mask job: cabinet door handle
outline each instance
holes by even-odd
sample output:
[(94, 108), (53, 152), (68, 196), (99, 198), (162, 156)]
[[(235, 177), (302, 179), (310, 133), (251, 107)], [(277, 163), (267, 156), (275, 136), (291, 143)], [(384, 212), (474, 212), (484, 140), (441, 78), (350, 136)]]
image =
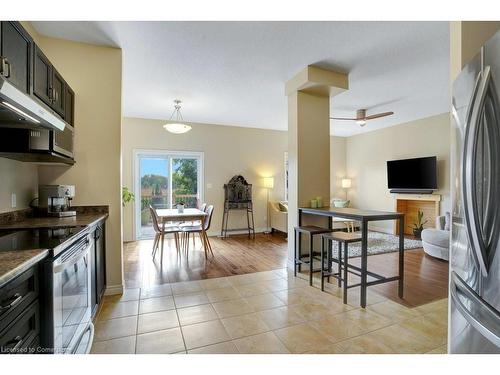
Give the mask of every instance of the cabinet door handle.
[(100, 239), (101, 235), (101, 227), (98, 226), (96, 229), (95, 234), (95, 240), (96, 240)]
[(16, 305), (21, 301), (23, 297), (21, 294), (17, 293), (13, 295), (13, 299), (9, 304), (2, 306), (0, 306), (0, 313), (2, 313), (12, 308)]
[(7, 58), (4, 57), (0, 57), (0, 74), (4, 76), (6, 78), (10, 78), (11, 74), (11, 65)]
[(12, 77), (11, 76), (11, 65), (7, 58), (4, 58), (4, 62), (7, 68), (7, 73), (5, 77), (8, 78)]

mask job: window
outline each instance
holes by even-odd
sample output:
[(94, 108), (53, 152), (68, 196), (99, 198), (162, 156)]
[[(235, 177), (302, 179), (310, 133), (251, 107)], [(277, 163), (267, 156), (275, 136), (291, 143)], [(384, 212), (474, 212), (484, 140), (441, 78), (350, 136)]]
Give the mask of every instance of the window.
[(135, 206), (136, 239), (151, 238), (154, 234), (149, 208), (150, 204), (155, 208), (174, 208), (179, 203), (184, 203), (186, 207), (197, 207), (202, 200), (202, 184), (203, 154), (196, 152), (177, 152), (137, 150), (134, 153), (135, 167), (134, 182), (136, 199)]

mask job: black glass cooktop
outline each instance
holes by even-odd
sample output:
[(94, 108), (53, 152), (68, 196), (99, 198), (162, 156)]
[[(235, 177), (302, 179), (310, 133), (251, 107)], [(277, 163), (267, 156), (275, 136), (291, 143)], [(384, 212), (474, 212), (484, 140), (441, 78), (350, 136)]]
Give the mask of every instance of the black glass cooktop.
[(73, 226), (71, 227), (49, 228), (42, 228), (25, 230), (5, 231), (0, 231), (0, 251), (8, 251), (34, 249), (54, 249), (64, 243), (69, 241), (79, 233), (87, 228), (84, 226)]

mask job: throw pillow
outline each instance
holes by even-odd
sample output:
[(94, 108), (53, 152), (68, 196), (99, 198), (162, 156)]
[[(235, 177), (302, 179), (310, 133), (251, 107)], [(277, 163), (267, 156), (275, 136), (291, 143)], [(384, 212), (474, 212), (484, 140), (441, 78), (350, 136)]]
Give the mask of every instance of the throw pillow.
[(445, 215), (445, 223), (444, 230), (449, 231), (450, 231), (450, 220), (451, 220), (450, 216), (450, 212), (446, 212)]
[(279, 210), (282, 212), (288, 212), (288, 202), (284, 201), (283, 202), (279, 202), (278, 204), (279, 206)]
[(349, 200), (345, 201), (335, 200), (333, 202), (335, 207), (344, 208), (348, 207), (350, 202)]

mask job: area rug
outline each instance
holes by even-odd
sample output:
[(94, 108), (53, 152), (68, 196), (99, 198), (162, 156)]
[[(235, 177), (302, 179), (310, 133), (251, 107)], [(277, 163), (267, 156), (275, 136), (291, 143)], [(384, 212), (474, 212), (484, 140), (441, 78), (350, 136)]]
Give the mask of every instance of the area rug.
[[(369, 231), (368, 234), (368, 255), (387, 253), (399, 251), (399, 237), (394, 235), (379, 232)], [(361, 256), (361, 242), (349, 244), (348, 248), (349, 250), (349, 257), (357, 257)], [(405, 250), (413, 249), (422, 247), (422, 243), (420, 240), (408, 239), (404, 239), (404, 246)], [(337, 258), (337, 253), (338, 249), (337, 245), (334, 245), (333, 252), (333, 256)]]

